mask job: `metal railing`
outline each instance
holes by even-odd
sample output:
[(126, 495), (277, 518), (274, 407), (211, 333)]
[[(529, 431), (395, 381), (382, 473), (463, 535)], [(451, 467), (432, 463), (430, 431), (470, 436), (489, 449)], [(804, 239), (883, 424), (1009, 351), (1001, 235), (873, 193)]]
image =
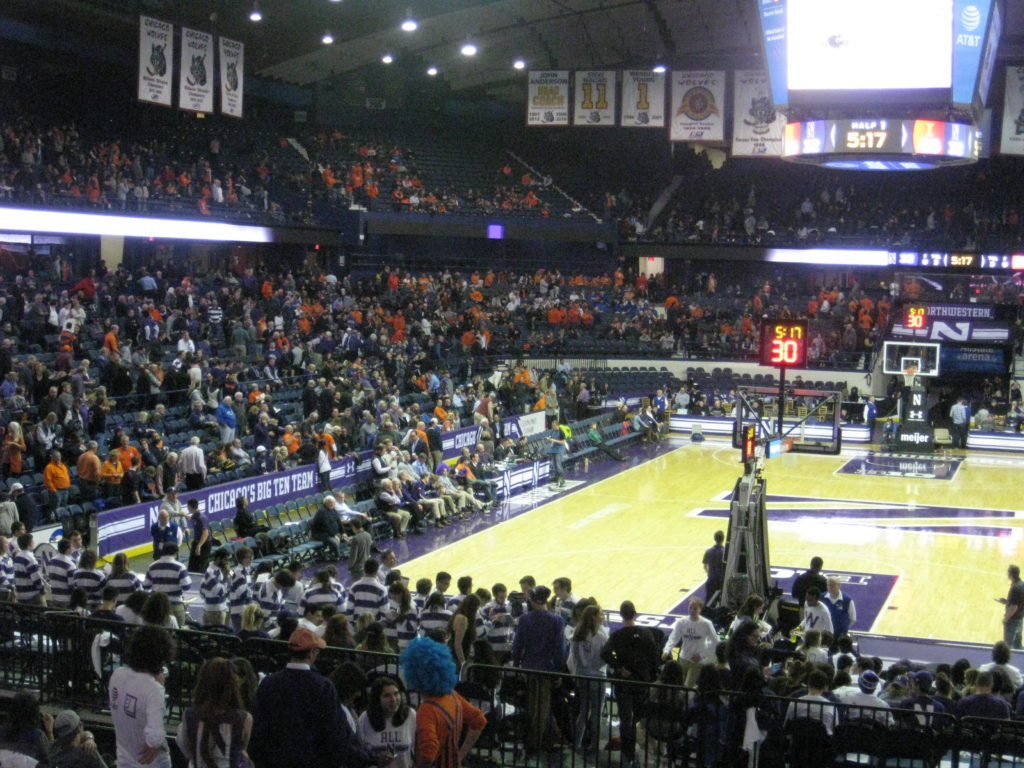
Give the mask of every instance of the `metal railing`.
[[(475, 664), (464, 665), (457, 690), (487, 715), (489, 722), (474, 752), (480, 758), (502, 766), (526, 765), (536, 758), (570, 768), (636, 766), (655, 768), (682, 766), (748, 766), (814, 768), (833, 765), (908, 766), (983, 766), (1024, 762), (1024, 721), (952, 716), (940, 707), (907, 709), (854, 705), (773, 695), (761, 690), (741, 694), (717, 689), (699, 691), (678, 686)], [(124, 647), (135, 626), (9, 603), (0, 605), (0, 686), (9, 690), (35, 690), (44, 704), (98, 710), (107, 707), (106, 679), (121, 662)], [(279, 671), (288, 660), (288, 646), (283, 640), (241, 639), (231, 634), (184, 629), (171, 631), (177, 652), (167, 674), (169, 729), (191, 703), (193, 686), (202, 664), (216, 656), (248, 659), (258, 675)], [(400, 680), (398, 655), (329, 647), (321, 652), (314, 666), (327, 675), (341, 662), (354, 662), (372, 678), (384, 674)], [(420, 698), (412, 691), (409, 701), (415, 708)]]

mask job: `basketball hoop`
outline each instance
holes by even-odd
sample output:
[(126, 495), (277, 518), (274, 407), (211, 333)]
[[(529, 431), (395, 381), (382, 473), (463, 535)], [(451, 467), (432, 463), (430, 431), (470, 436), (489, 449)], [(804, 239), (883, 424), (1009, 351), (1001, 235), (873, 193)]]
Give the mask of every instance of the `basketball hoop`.
[(915, 385), (919, 370), (918, 366), (910, 365), (904, 368), (902, 373), (905, 387), (911, 388)]

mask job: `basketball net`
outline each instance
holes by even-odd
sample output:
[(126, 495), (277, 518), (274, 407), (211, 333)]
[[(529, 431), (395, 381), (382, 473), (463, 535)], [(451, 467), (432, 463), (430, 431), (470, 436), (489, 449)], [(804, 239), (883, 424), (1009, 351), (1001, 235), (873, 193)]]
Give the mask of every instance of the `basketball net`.
[(903, 379), (906, 387), (911, 388), (915, 385), (917, 378), (919, 368), (912, 366), (903, 369)]

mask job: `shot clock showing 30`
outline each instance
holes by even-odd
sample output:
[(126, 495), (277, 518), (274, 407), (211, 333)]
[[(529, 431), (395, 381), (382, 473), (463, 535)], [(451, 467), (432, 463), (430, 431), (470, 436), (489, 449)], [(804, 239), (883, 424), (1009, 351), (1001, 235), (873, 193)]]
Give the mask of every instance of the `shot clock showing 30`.
[(808, 326), (806, 320), (765, 320), (762, 325), (760, 351), (760, 364), (778, 368), (797, 368), (806, 367)]
[(905, 322), (905, 327), (911, 329), (924, 329), (927, 325), (927, 307), (923, 306), (909, 306)]

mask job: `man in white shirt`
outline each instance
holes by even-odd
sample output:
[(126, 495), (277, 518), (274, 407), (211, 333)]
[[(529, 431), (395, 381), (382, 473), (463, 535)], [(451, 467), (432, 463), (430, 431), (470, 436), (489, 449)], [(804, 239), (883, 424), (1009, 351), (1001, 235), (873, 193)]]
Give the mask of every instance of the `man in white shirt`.
[(817, 630), (823, 633), (833, 633), (833, 625), (830, 611), (822, 604), (818, 587), (811, 587), (806, 591), (803, 619), (800, 626), (805, 632), (809, 630)]
[(667, 661), (671, 658), (672, 648), (680, 647), (678, 659), (686, 674), (685, 681), (686, 687), (695, 687), (701, 665), (715, 661), (715, 651), (719, 638), (712, 622), (701, 614), (703, 601), (696, 597), (690, 600), (688, 607), (688, 617), (677, 619), (663, 649), (663, 659)]
[(114, 671), (108, 686), (110, 707), (115, 729), (118, 768), (171, 768), (171, 760), (166, 738), (164, 677), (166, 664), (171, 656), (171, 638), (164, 629), (146, 624), (136, 629), (129, 642), (126, 654), (127, 665)]
[(203, 487), (207, 472), (204, 453), (200, 447), (201, 439), (197, 436), (193, 436), (190, 440), (190, 445), (181, 451), (178, 460), (179, 471), (183, 474), (186, 486), (190, 490), (197, 490)]
[(877, 710), (889, 708), (889, 704), (878, 696), (876, 692), (881, 678), (871, 669), (861, 672), (855, 685), (847, 686), (838, 689), (834, 692), (840, 702), (855, 708), (863, 707), (872, 709), (849, 709), (846, 716), (850, 719), (874, 719), (886, 724), (891, 724), (892, 720), (891, 714)]
[(797, 719), (808, 719), (821, 721), (828, 735), (832, 735), (836, 718), (836, 706), (823, 695), (828, 689), (828, 679), (824, 672), (815, 670), (808, 675), (807, 681), (808, 693), (790, 704), (786, 714), (786, 721)]

